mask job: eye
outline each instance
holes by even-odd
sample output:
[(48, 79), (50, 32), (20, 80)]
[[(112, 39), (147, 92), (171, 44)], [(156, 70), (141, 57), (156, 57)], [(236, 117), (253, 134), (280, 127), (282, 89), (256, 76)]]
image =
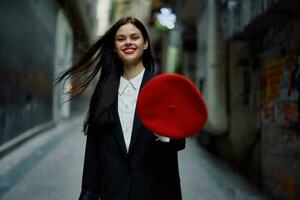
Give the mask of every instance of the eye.
[(134, 36), (130, 38), (133, 40), (138, 40), (139, 38), (139, 36)]
[(121, 37), (116, 39), (118, 40), (117, 41), (121, 42), (125, 40), (125, 38)]

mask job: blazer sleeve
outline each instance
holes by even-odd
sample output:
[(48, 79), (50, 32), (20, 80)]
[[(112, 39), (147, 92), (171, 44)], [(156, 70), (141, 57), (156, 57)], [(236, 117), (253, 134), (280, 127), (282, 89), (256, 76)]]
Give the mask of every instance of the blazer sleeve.
[(99, 148), (98, 137), (92, 135), (88, 135), (86, 141), (84, 163), (82, 181), (82, 188), (81, 193), (79, 199), (82, 200), (98, 200), (100, 195), (100, 180), (101, 182), (100, 171), (99, 152)]
[(164, 146), (168, 148), (171, 148), (177, 151), (179, 151), (185, 149), (186, 140), (185, 138), (183, 139), (170, 139), (170, 141), (169, 142), (157, 141), (157, 143), (158, 143), (162, 146)]
[(178, 151), (185, 149), (186, 139), (171, 139), (170, 142), (171, 145)]

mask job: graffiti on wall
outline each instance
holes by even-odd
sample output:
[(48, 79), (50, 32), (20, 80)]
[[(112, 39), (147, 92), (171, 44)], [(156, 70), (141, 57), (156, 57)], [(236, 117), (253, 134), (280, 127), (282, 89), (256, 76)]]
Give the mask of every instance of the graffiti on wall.
[(291, 177), (287, 175), (285, 166), (284, 168), (283, 166), (279, 167), (276, 173), (275, 180), (275, 185), (271, 190), (269, 195), (268, 193), (268, 200), (272, 200), (273, 199), (281, 193), (287, 193), (286, 199), (289, 200), (293, 200), (297, 199), (295, 197), (296, 181), (294, 177)]
[(262, 67), (261, 88), (261, 117), (263, 126), (273, 124), (277, 124), (282, 126), (285, 133), (289, 135), (300, 135), (299, 131), (300, 121), (300, 63), (300, 57), (292, 56), (282, 58), (270, 61), (264, 63)]

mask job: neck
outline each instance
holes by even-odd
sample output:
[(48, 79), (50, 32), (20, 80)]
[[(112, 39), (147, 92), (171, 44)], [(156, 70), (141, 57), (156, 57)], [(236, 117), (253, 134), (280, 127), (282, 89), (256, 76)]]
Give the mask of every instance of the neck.
[(134, 64), (125, 64), (124, 62), (124, 72), (123, 76), (125, 79), (129, 80), (137, 76), (137, 75), (143, 71), (144, 67), (143, 63), (141, 61), (140, 63)]

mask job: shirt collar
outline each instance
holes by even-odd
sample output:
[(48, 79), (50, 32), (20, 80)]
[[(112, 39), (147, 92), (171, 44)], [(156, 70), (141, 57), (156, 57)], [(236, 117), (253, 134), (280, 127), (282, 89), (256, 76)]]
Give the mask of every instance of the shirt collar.
[(119, 93), (121, 95), (122, 95), (129, 84), (131, 84), (135, 90), (139, 90), (139, 88), (140, 88), (143, 77), (145, 70), (144, 68), (142, 72), (141, 72), (136, 76), (130, 80), (127, 80), (121, 76), (120, 78)]

